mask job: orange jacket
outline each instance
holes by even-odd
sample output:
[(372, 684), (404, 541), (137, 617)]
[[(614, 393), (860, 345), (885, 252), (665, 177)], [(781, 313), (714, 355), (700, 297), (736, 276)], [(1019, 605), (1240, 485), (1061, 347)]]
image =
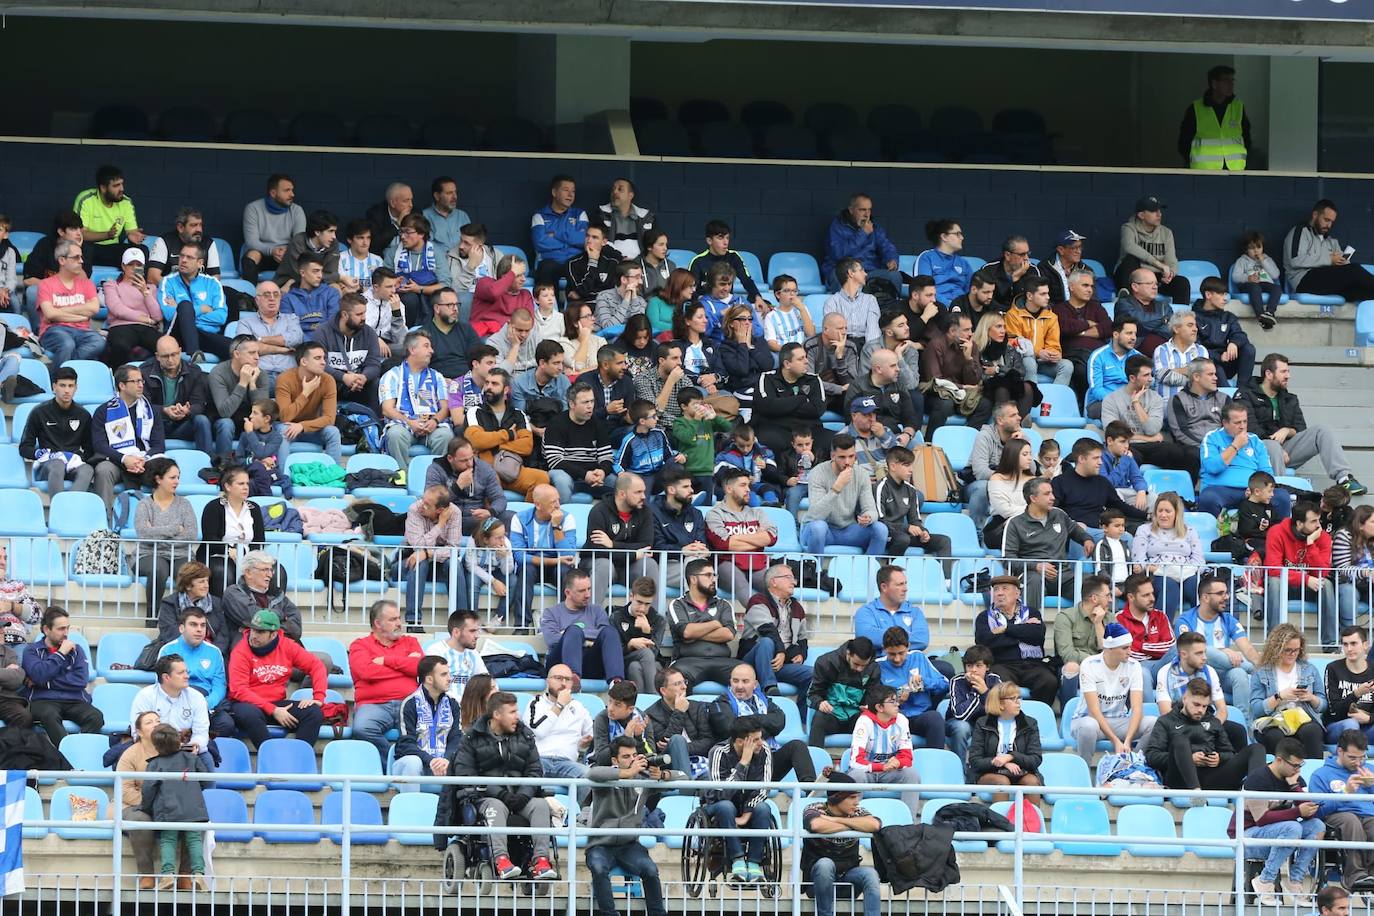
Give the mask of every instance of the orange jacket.
[(1031, 341), (1036, 352), (1046, 348), (1061, 353), (1059, 320), (1050, 308), (1043, 309), (1034, 316), (1021, 305), (1015, 305), (1005, 315), (1006, 331), (1009, 336), (1021, 337)]

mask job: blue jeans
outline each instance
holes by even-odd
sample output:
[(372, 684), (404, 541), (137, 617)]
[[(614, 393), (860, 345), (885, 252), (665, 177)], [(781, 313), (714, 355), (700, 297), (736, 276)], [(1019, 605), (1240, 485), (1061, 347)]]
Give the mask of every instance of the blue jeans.
[(566, 664), (577, 676), (587, 678), (624, 679), (624, 656), (618, 634), (609, 625), (600, 629), (591, 647), (585, 646), (585, 629), (569, 625), (556, 645), (548, 647), (546, 671), (558, 664)]
[(598, 500), (613, 491), (617, 476), (613, 474), (608, 475), (603, 484), (594, 487), (588, 486), (584, 480), (574, 478), (566, 472), (558, 469), (549, 470), (550, 482), (558, 492), (562, 503), (567, 504), (576, 492), (588, 493)]
[[(392, 764), (390, 773), (394, 776), (430, 776), (435, 775), (423, 763), (420, 757), (415, 755), (408, 755), (396, 759)], [(420, 785), (411, 783), (395, 785), (397, 792), (415, 792), (423, 790), (435, 794), (440, 794), (442, 786), (436, 784)]]
[(380, 703), (368, 703), (355, 706), (353, 718), (353, 737), (373, 744), (378, 749), (382, 762), (386, 760), (391, 744), (386, 736), (390, 730), (400, 728), (402, 700), (394, 700)]
[[(1245, 488), (1212, 485), (1202, 489), (1197, 498), (1197, 510), (1214, 516), (1218, 515), (1224, 510), (1236, 508), (1244, 498)], [(1276, 488), (1272, 500), (1277, 518), (1287, 518), (1291, 513), (1292, 496), (1285, 490)]]
[(1176, 649), (1170, 649), (1162, 658), (1155, 660), (1140, 660), (1145, 685), (1155, 685), (1159, 671), (1176, 661), (1178, 657)]
[[(431, 579), (431, 574), (448, 583), (449, 611), (469, 609), (470, 605), (468, 582), (463, 564), (458, 561), (424, 559), (406, 574), (406, 618), (408, 623), (421, 623), (426, 589)], [(448, 555), (440, 548), (442, 557)]]
[(624, 842), (624, 838), (611, 838), (615, 844), (589, 846), (584, 857), (591, 876), (595, 916), (618, 916), (610, 879), (610, 871), (617, 866), (626, 874), (638, 878), (642, 885), (645, 908), (648, 916), (666, 916), (658, 870), (648, 851), (634, 839)]
[(795, 516), (799, 516), (801, 511), (801, 501), (809, 495), (809, 487), (804, 484), (799, 484), (794, 486), (786, 488), (784, 504), (789, 513)]
[(810, 885), (806, 892), (815, 900), (814, 913), (818, 916), (834, 916), (836, 883), (852, 885), (863, 898), (863, 916), (880, 916), (882, 903), (881, 896), (881, 883), (875, 868), (863, 866), (854, 867), (837, 876), (835, 863), (832, 859), (824, 857), (815, 860), (810, 877)]
[(841, 528), (833, 527), (824, 521), (814, 520), (803, 524), (800, 538), (804, 551), (815, 554), (822, 554), (827, 545), (834, 545), (863, 548), (867, 555), (882, 556), (889, 534), (887, 526), (878, 520), (865, 527), (856, 522)]
[(779, 670), (774, 672), (771, 665), (774, 657), (780, 651), (772, 637), (761, 637), (742, 660), (747, 662), (754, 667), (761, 688), (765, 691), (781, 682), (794, 686), (798, 692), (798, 707), (804, 709), (805, 699), (812, 680), (813, 668), (808, 665), (785, 662)]
[[(964, 490), (968, 508), (969, 515), (980, 533), (990, 519), (991, 511), (987, 490), (988, 480), (976, 480), (966, 486)], [(985, 545), (1000, 549), (1000, 545)]]
[(947, 749), (955, 753), (963, 764), (967, 763), (968, 750), (971, 743), (972, 728), (969, 722), (959, 719), (947, 719), (945, 724)]
[(1189, 577), (1182, 581), (1169, 577), (1156, 575), (1151, 578), (1157, 599), (1156, 607), (1165, 612), (1172, 624), (1182, 610), (1196, 606), (1197, 602), (1197, 576)]
[(690, 750), (684, 735), (679, 734), (669, 737), (667, 744), (667, 752), (671, 759), (672, 769), (682, 773), (691, 774), (690, 755)]
[[(1278, 878), (1284, 861), (1291, 857), (1288, 874), (1295, 882), (1310, 874), (1319, 850), (1314, 847), (1300, 847), (1268, 846), (1260, 879), (1271, 884)], [(1316, 817), (1300, 821), (1290, 820), (1250, 828), (1245, 831), (1246, 838), (1271, 839), (1291, 839), (1314, 840), (1320, 838), (1324, 831), (1324, 822)]]
[(210, 455), (214, 444), (212, 436), (212, 424), (210, 418), (203, 414), (196, 414), (179, 421), (173, 421), (169, 422), (164, 419), (164, 431), (167, 438), (190, 438), (195, 444), (195, 448)]
[(1362, 725), (1352, 718), (1348, 718), (1332, 723), (1326, 730), (1326, 737), (1327, 743), (1335, 744), (1343, 732), (1347, 730), (1355, 730), (1362, 731), (1368, 739), (1374, 740), (1374, 721), (1367, 725)]
[(317, 432), (302, 432), (294, 441), (318, 444), (331, 459), (337, 463), (341, 462), (342, 458), (341, 451), (341, 441), (339, 431), (336, 426), (331, 425), (323, 428)]
[(1295, 624), (1301, 631), (1313, 613), (1318, 617), (1319, 644), (1325, 647), (1338, 646), (1338, 628), (1354, 624), (1354, 606), (1338, 602), (1334, 583), (1327, 579), (1320, 579), (1320, 588), (1314, 591), (1306, 585), (1294, 586), (1288, 581), (1286, 575), (1282, 578), (1275, 576), (1266, 576), (1264, 597), (1267, 629), (1271, 629), (1289, 620), (1289, 600), (1300, 600), (1304, 602), (1304, 608)]
[(9, 353), (0, 358), (0, 383), (19, 374), (21, 363), (21, 356), (17, 353)]
[[(540, 759), (543, 775), (550, 778), (585, 778), (589, 769), (585, 764), (564, 757), (542, 756)], [(583, 787), (576, 790), (576, 799), (579, 806), (584, 805), (590, 789)], [(561, 785), (553, 787), (556, 792), (561, 793), (566, 786)]]
[(214, 421), (214, 455), (232, 454), (234, 450), (234, 444), (241, 426), (232, 419), (228, 418), (219, 418)]
[[(767, 837), (760, 836), (748, 838), (747, 852), (738, 835), (722, 837), (726, 850), (726, 865), (728, 866), (742, 857), (755, 864), (762, 864)], [(736, 823), (736, 807), (729, 799), (722, 799), (705, 807), (716, 828), (734, 830), (740, 828)], [(744, 828), (751, 830), (764, 830), (771, 829), (773, 825), (770, 810), (764, 803), (754, 807)]]
[(1243, 659), (1239, 666), (1232, 666), (1229, 658), (1223, 650), (1209, 647), (1207, 651), (1207, 662), (1218, 674), (1228, 704), (1240, 704), (1247, 707), (1250, 687), (1249, 675), (1253, 668), (1249, 661)]
[(56, 369), (72, 359), (97, 359), (105, 348), (105, 339), (94, 331), (82, 330), (60, 326), (52, 326), (41, 335), (40, 343), (44, 349), (52, 353), (52, 368)]

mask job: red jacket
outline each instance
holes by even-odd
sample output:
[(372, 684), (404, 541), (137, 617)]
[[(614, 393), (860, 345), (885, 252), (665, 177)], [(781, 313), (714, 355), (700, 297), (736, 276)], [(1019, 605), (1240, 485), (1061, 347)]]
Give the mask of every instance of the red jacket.
[(279, 634), (276, 646), (266, 655), (258, 655), (252, 651), (245, 629), (243, 636), (232, 650), (228, 667), (229, 696), (232, 701), (251, 703), (270, 716), (276, 707), (276, 703), (286, 698), (286, 690), (293, 668), (304, 671), (309, 675), (315, 701), (325, 701), (327, 673), (322, 662), (298, 643), (283, 634)]
[[(403, 636), (390, 646), (384, 646), (370, 633), (353, 641), (349, 648), (349, 664), (354, 683), (354, 705), (387, 702), (404, 699), (414, 693), (417, 687), (417, 665), (424, 652), (414, 636)], [(384, 660), (379, 664), (375, 661), (378, 657)]]
[(1167, 614), (1157, 608), (1151, 610), (1145, 622), (1138, 621), (1129, 609), (1125, 609), (1117, 615), (1117, 622), (1123, 625), (1130, 633), (1132, 638), (1131, 657), (1139, 661), (1161, 659), (1176, 643)]
[(513, 293), (509, 289), (514, 272), (508, 272), (499, 278), (485, 277), (477, 281), (471, 306), (470, 322), (491, 322), (502, 326), (506, 324), (515, 310), (522, 307), (533, 315), (535, 307), (531, 292), (522, 288)]
[(1265, 565), (1272, 567), (1288, 567), (1287, 574), (1288, 584), (1293, 587), (1302, 588), (1305, 584), (1305, 578), (1310, 575), (1325, 578), (1331, 575), (1332, 547), (1330, 536), (1322, 530), (1316, 541), (1310, 544), (1294, 532), (1291, 517), (1271, 526), (1266, 536)]

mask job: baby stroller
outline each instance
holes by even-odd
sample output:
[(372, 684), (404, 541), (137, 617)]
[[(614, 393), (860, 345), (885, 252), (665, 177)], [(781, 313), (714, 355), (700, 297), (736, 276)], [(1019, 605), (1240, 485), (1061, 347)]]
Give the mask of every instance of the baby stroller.
[[(499, 882), (495, 875), (490, 840), (486, 835), (470, 834), (435, 835), (435, 846), (444, 853), (441, 889), (445, 895), (457, 895), (463, 892), (465, 885), (473, 896), (496, 894)], [(478, 792), (449, 790), (455, 795), (448, 809), (450, 815), (443, 824), (436, 821), (436, 826), (485, 826), (479, 804), (482, 796)], [(529, 835), (519, 834), (508, 836), (508, 852), (513, 864), (520, 868), (523, 875), (529, 875), (534, 856)], [(516, 891), (525, 896), (550, 896), (554, 882), (530, 880), (524, 877), (513, 880)], [(528, 820), (513, 813), (508, 816), (508, 826), (512, 828), (529, 828)], [(558, 863), (556, 843), (550, 843), (550, 858), (556, 868)], [(446, 808), (441, 805), (439, 811), (441, 818)]]

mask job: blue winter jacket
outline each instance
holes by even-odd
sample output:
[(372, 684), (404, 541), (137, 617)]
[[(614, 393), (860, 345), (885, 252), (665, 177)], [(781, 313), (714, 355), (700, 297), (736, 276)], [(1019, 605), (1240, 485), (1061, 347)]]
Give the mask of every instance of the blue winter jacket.
[(531, 223), (531, 234), (532, 244), (538, 258), (566, 262), (583, 251), (588, 218), (584, 210), (575, 206), (560, 214), (555, 213), (551, 204), (542, 208), (533, 215)]
[(843, 210), (831, 221), (827, 236), (826, 254), (821, 266), (823, 281), (829, 285), (832, 281), (834, 269), (842, 258), (854, 258), (859, 260), (866, 270), (886, 270), (888, 262), (898, 260), (898, 248), (888, 237), (882, 226), (875, 223), (872, 233), (866, 233), (853, 222), (847, 210)]
[(967, 262), (958, 253), (946, 254), (936, 249), (929, 249), (918, 256), (915, 270), (917, 275), (929, 275), (936, 281), (938, 301), (948, 304), (960, 297), (968, 294), (971, 283), (972, 273)]
[(69, 654), (64, 655), (48, 648), (43, 640), (28, 646), (21, 658), (21, 665), (31, 685), (28, 692), (30, 702), (47, 700), (62, 701), (77, 700), (91, 702), (88, 687), (90, 679), (89, 662), (83, 649), (77, 644)]
[[(177, 304), (183, 301), (190, 301), (195, 312), (195, 323), (198, 330), (210, 333), (221, 333), (228, 320), (227, 305), (222, 286), (216, 278), (200, 273), (188, 284), (178, 271), (165, 276), (159, 288), (159, 298), (164, 319), (171, 322), (175, 317)], [(212, 309), (208, 312), (202, 311), (207, 304)]]

